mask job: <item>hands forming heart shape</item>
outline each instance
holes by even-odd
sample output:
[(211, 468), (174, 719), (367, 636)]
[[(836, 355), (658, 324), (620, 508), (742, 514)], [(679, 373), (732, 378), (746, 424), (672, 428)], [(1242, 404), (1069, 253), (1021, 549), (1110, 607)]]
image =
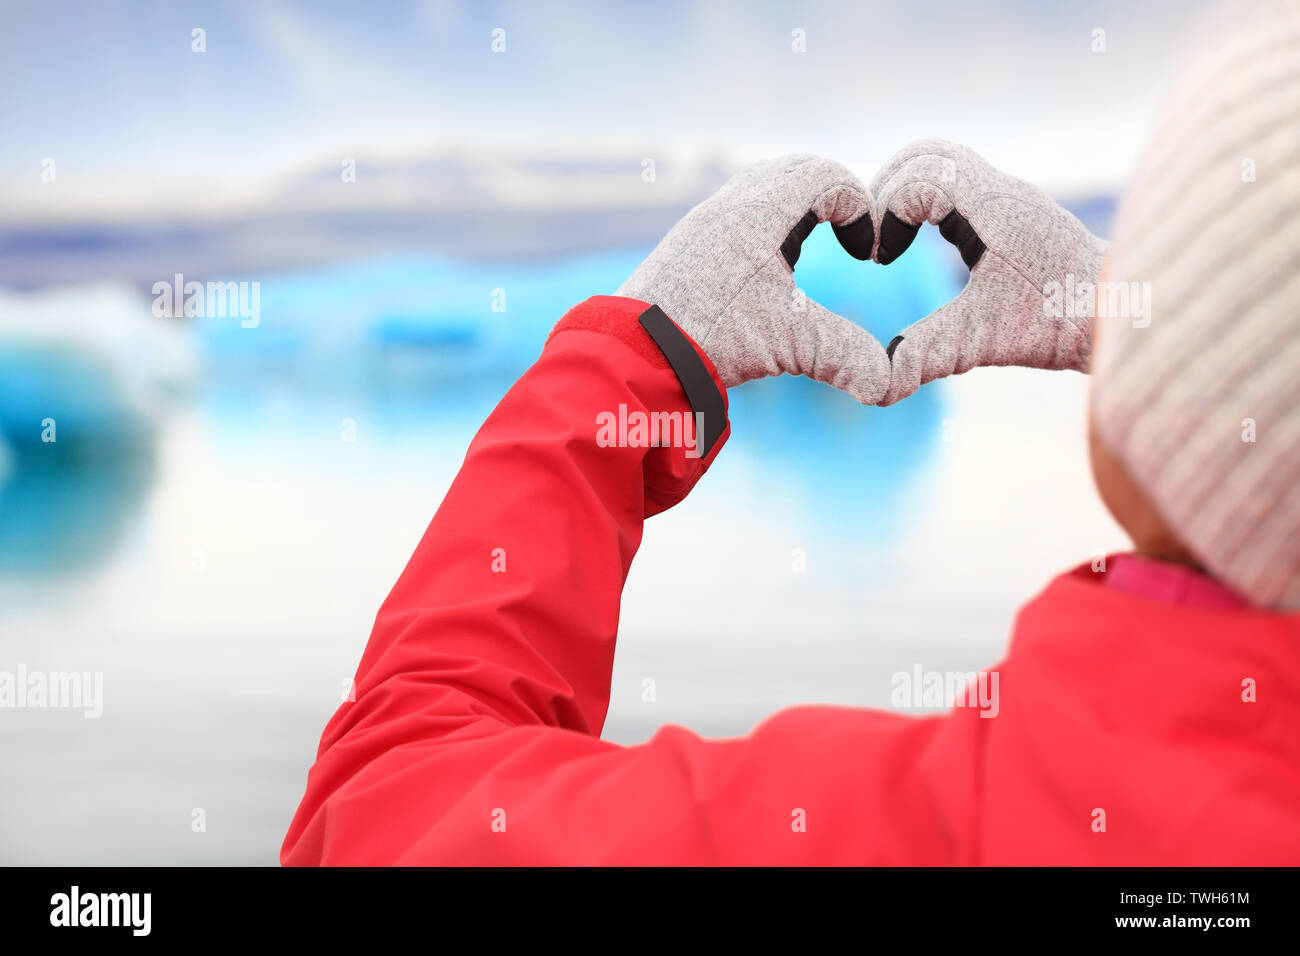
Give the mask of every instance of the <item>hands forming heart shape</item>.
[[(1090, 309), (1063, 308), (1061, 291), (1096, 282), (1107, 245), (1036, 187), (999, 171), (967, 147), (934, 139), (915, 142), (892, 157), (867, 188), (845, 166), (811, 154), (789, 155), (744, 168), (711, 197), (689, 211), (617, 292), (661, 307), (711, 358), (725, 387), (780, 373), (801, 374), (846, 391), (863, 404), (889, 405), (915, 392), (924, 383), (977, 366), (1008, 365), (1087, 371), (1090, 354)], [(924, 221), (938, 225), (941, 235), (958, 248), (972, 275), (957, 298), (905, 329), (885, 348), (863, 328), (807, 299), (794, 283), (794, 269), (803, 242), (818, 222), (830, 222), (842, 247), (854, 258), (888, 264), (904, 253)]]

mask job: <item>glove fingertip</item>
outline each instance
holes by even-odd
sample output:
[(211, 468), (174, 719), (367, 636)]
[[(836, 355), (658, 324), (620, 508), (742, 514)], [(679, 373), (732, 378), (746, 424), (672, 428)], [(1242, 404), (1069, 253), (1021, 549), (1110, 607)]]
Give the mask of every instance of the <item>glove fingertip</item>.
[(909, 386), (892, 379), (878, 403), (881, 407), (887, 407), (899, 402), (915, 393), (919, 388), (919, 382)]
[(856, 259), (865, 261), (871, 259), (875, 240), (875, 230), (870, 211), (851, 223), (832, 225), (833, 232), (842, 247)]
[[(879, 403), (883, 407), (893, 405), (915, 393), (921, 386), (922, 373), (916, 350), (918, 341), (914, 336), (910, 337), (899, 334), (892, 339), (884, 350), (890, 364), (890, 376), (889, 383)], [(897, 350), (906, 340), (910, 347), (901, 354)]]
[(880, 230), (880, 241), (875, 260), (882, 265), (887, 265), (903, 254), (913, 241), (920, 227), (920, 223), (914, 224), (905, 222), (888, 209), (883, 215)]
[(889, 386), (889, 380), (887, 372), (883, 375), (859, 375), (852, 381), (843, 386), (843, 390), (847, 392), (860, 404), (868, 406), (878, 406), (887, 393)]

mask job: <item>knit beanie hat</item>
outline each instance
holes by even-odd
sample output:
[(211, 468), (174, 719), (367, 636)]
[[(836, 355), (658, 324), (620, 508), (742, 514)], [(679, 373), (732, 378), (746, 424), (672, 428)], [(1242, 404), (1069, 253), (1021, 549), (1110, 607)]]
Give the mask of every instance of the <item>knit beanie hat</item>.
[(1155, 124), (1142, 163), (1120, 206), (1108, 268), (1098, 296), (1091, 404), (1094, 427), (1181, 541), (1213, 575), (1261, 607), (1300, 610), (1300, 1), (1262, 0), (1230, 6), (1207, 30), (1184, 77)]

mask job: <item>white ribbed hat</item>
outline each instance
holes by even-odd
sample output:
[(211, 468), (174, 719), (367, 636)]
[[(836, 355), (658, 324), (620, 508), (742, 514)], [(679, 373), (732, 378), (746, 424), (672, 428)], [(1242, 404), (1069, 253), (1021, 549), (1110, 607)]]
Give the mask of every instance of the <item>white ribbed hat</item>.
[(1149, 324), (1130, 315), (1099, 318), (1093, 365), (1092, 411), (1096, 428), (1179, 538), (1213, 574), (1262, 607), (1300, 609), (1300, 3), (1295, 0), (1236, 4), (1220, 14), (1155, 125), (1142, 163), (1120, 206), (1106, 280), (1150, 284)]

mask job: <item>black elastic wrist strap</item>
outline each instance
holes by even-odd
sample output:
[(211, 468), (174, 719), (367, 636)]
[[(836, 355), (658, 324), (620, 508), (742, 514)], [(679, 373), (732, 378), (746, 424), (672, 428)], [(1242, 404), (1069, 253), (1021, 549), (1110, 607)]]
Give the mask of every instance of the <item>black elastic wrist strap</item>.
[(673, 370), (694, 412), (703, 414), (702, 434), (698, 437), (701, 458), (706, 457), (725, 429), (726, 415), (724, 398), (717, 384), (687, 337), (658, 306), (653, 305), (640, 315), (639, 322), (659, 347)]

